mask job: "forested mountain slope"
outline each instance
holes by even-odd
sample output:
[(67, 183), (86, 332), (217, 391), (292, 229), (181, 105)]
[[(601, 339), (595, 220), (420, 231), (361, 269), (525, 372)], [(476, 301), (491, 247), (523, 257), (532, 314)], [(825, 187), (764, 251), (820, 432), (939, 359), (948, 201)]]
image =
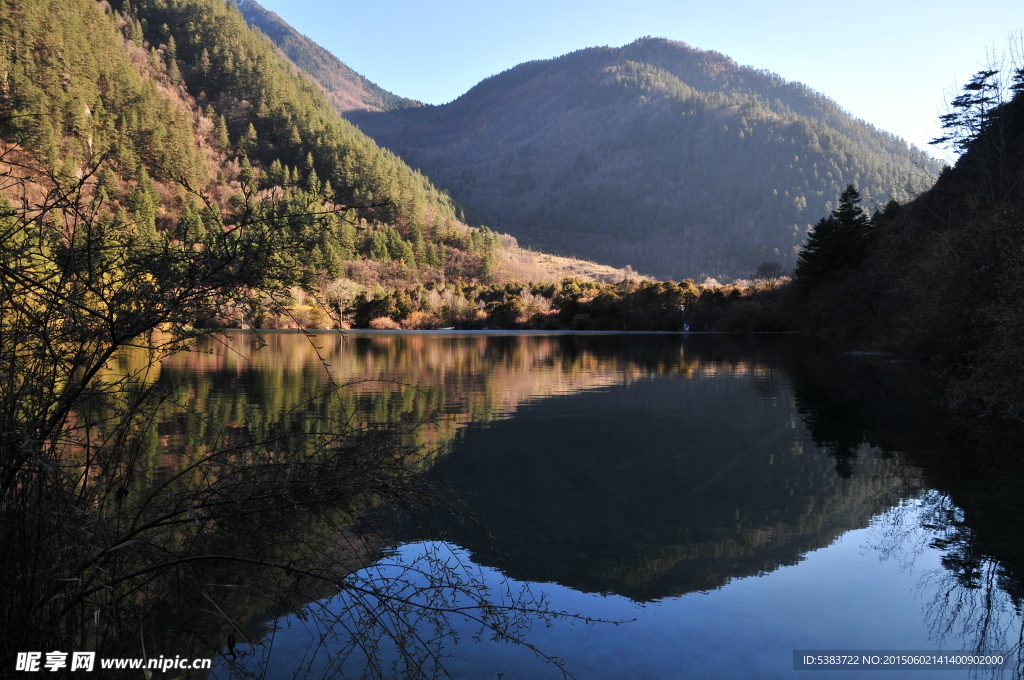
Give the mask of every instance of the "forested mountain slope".
[[(359, 290), (455, 281), (497, 283), (512, 275), (544, 277), (544, 269), (516, 248), (513, 240), (486, 229), (473, 229), (460, 222), (451, 200), (424, 177), (342, 118), (319, 85), (287, 59), (265, 35), (249, 27), (236, 5), (215, 0), (58, 0), (44, 5), (26, 0), (0, 1), (0, 140), (3, 144), (0, 191), (20, 211), (33, 210), (48, 193), (68, 191), (76, 195), (74, 209), (107, 226), (119, 237), (143, 238), (148, 245), (201, 251), (240, 224), (274, 225), (292, 250), (282, 253), (302, 290), (324, 294), (307, 298), (298, 293), (288, 304), (309, 307), (315, 297), (323, 309), (341, 313)], [(400, 101), (370, 87), (365, 92), (382, 107)], [(267, 309), (252, 311), (246, 323), (270, 323)]]
[[(235, 8), (213, 0), (117, 2), (109, 5), (83, 0), (62, 0), (43, 7), (30, 1), (4, 1), (0, 18), (4, 40), (6, 137), (19, 140), (47, 166), (64, 165), (73, 174), (89, 161), (106, 155), (106, 168), (118, 181), (107, 186), (109, 197), (119, 202), (122, 190), (131, 192), (144, 174), (169, 187), (176, 179), (221, 200), (218, 207), (228, 211), (228, 198), (248, 181), (258, 190), (283, 189), (282, 197), (301, 192), (314, 193), (323, 203), (369, 206), (360, 217), (426, 240), (441, 240), (457, 222), (450, 200), (390, 152), (383, 150), (334, 111), (320, 87), (292, 68), (269, 41), (250, 29)], [(325, 227), (323, 247), (342, 259), (354, 257), (360, 248), (353, 225), (337, 220)], [(172, 199), (151, 186), (152, 199), (171, 222), (182, 207), (182, 194)]]
[(869, 205), (907, 197), (908, 186), (922, 187), (939, 169), (934, 161), (897, 138), (849, 116), (825, 96), (775, 75), (740, 66), (725, 56), (662, 39), (645, 38), (620, 48), (590, 48), (550, 60), (525, 63), (484, 81), (450, 104), (379, 112), (349, 111), (345, 115), (374, 139), (426, 173), (465, 207), (468, 220), (508, 231), (525, 243), (679, 279), (701, 275), (747, 276), (763, 260), (777, 260), (790, 269), (810, 223), (829, 210), (844, 186), (855, 182)]
[(269, 36), (290, 60), (314, 78), (325, 88), (331, 101), (339, 111), (358, 110), (383, 111), (422, 105), (419, 102), (401, 97), (386, 91), (354, 71), (329, 52), (308, 38), (300, 34), (275, 13), (267, 10), (253, 0), (239, 0), (238, 6), (247, 22)]

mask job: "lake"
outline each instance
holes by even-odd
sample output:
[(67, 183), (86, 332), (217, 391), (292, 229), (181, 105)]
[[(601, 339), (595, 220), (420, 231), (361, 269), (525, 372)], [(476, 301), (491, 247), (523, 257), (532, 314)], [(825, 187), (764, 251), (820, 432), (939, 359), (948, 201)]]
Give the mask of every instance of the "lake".
[[(563, 673), (550, 657), (580, 679), (860, 677), (838, 670), (794, 671), (794, 650), (1012, 651), (1020, 647), (1024, 509), (1021, 423), (945, 407), (926, 375), (898, 357), (842, 355), (801, 337), (653, 334), (347, 333), (239, 332), (163, 361), (158, 381), (184, 391), (178, 404), (230, 428), (254, 417), (303, 411), (326, 389), (342, 395), (349, 423), (401, 423), (403, 440), (428, 452), (424, 474), (438, 480), (462, 509), (368, 510), (382, 536), (349, 576), (352, 584), (383, 583), (414, 605), (430, 604), (431, 568), (478, 590), (452, 593), (444, 605), (468, 614), (447, 616), (443, 632), (423, 618), (423, 648), (440, 652), (422, 667), (458, 678), (558, 678)], [(216, 660), (213, 677), (315, 678), (360, 676), (368, 659), (352, 592), (334, 589), (254, 613), (245, 637)], [(496, 601), (549, 612), (546, 621), (526, 614), (506, 622), (524, 644), (473, 638), (480, 628), (475, 591)], [(161, 430), (165, 457), (200, 437), (184, 419), (168, 415)], [(397, 646), (384, 636), (368, 654), (385, 678), (397, 674), (404, 662)], [(988, 677), (965, 670), (889, 670), (872, 671), (871, 678)], [(1017, 670), (994, 675), (1021, 678)]]

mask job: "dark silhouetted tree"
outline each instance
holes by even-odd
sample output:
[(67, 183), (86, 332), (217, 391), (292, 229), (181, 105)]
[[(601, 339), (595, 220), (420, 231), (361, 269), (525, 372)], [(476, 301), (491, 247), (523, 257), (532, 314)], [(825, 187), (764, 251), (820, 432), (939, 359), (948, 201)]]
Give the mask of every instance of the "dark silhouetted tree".
[(872, 222), (865, 210), (859, 204), (861, 199), (858, 190), (850, 183), (840, 197), (838, 207), (828, 216), (820, 220), (809, 233), (807, 243), (801, 251), (794, 272), (794, 278), (800, 289), (806, 292), (814, 288), (822, 282), (836, 277), (844, 270), (856, 268), (866, 257), (873, 234)]
[(759, 265), (755, 271), (754, 278), (756, 282), (760, 282), (767, 290), (773, 290), (777, 288), (783, 275), (783, 269), (780, 263), (772, 261), (773, 262), (764, 262)]

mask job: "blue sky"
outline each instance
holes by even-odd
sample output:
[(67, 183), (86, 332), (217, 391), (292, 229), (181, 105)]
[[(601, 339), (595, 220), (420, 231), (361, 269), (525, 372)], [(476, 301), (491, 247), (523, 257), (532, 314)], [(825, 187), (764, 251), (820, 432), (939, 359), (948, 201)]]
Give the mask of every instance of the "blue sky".
[(800, 81), (832, 98), (852, 114), (922, 147), (938, 133), (937, 116), (956, 86), (965, 82), (985, 62), (987, 53), (1005, 50), (1010, 34), (1024, 29), (1024, 0), (984, 2), (865, 0), (856, 3), (727, 1), (679, 2), (659, 0), (567, 2), (555, 0), (409, 2), (405, 0), (380, 0), (357, 3), (322, 0), (258, 0), (375, 83), (399, 95), (437, 104), (453, 100), (484, 78), (529, 60), (549, 58), (594, 45), (623, 45), (645, 35), (664, 37), (726, 54), (742, 64), (775, 72), (789, 80)]

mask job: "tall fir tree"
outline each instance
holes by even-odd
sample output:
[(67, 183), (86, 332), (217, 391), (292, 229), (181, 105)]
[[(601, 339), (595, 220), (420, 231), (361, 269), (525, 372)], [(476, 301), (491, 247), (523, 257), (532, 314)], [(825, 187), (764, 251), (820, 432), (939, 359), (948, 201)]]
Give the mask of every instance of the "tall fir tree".
[(808, 234), (807, 244), (802, 248), (794, 272), (795, 282), (802, 291), (808, 292), (827, 280), (835, 278), (845, 270), (855, 268), (866, 258), (873, 235), (873, 224), (866, 211), (859, 205), (861, 198), (858, 190), (851, 183), (842, 191), (837, 208), (817, 223)]

